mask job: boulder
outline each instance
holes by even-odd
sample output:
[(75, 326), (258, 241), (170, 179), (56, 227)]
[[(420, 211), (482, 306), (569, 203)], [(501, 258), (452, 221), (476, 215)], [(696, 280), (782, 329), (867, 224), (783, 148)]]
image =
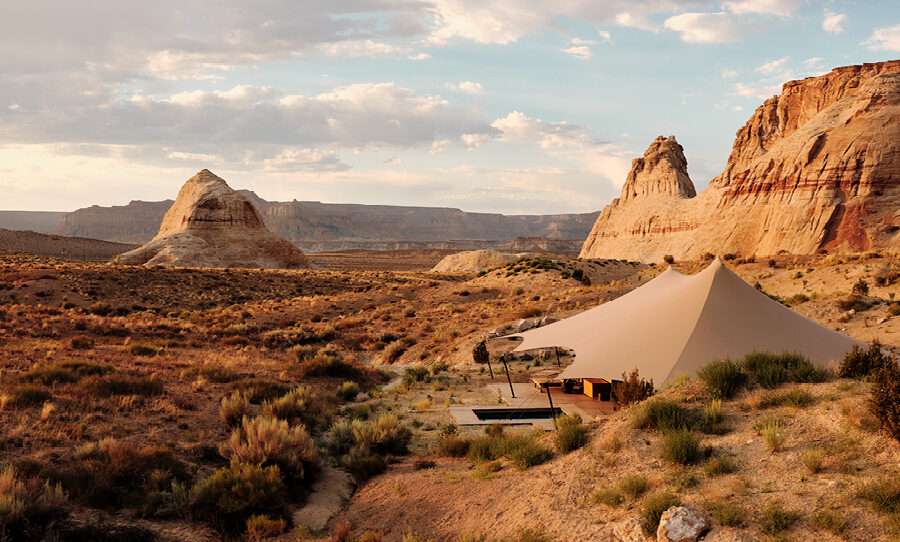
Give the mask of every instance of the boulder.
[(642, 529), (640, 520), (636, 518), (634, 518), (618, 523), (613, 526), (613, 534), (622, 542), (645, 542), (646, 538)]
[(682, 506), (676, 506), (668, 509), (662, 514), (657, 532), (657, 542), (695, 542), (699, 536), (708, 530), (710, 525), (706, 518), (693, 510)]

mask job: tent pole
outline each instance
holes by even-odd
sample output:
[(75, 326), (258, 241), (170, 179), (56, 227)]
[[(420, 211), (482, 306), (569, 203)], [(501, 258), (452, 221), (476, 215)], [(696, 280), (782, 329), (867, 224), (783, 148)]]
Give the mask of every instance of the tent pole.
[(558, 347), (554, 347), (557, 365), (559, 367), (561, 367), (560, 362), (558, 350)]
[(492, 369), (490, 361), (490, 354), (488, 354), (487, 361), (487, 363), (489, 367), (490, 377), (492, 381), (494, 379), (494, 375)]
[(500, 358), (502, 362), (503, 362), (507, 377), (512, 398), (515, 398), (514, 390), (512, 385), (507, 363), (505, 358), (505, 354)]
[(551, 395), (550, 385), (549, 381), (544, 384), (546, 385), (545, 386), (547, 391), (548, 399), (551, 411), (551, 415), (553, 419), (556, 419), (555, 409), (554, 408)]

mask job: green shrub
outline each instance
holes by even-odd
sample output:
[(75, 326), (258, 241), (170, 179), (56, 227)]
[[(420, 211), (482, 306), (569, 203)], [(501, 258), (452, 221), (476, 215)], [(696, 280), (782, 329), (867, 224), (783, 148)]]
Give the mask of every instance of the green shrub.
[(61, 488), (57, 485), (51, 485), (33, 476), (24, 476), (11, 467), (6, 467), (0, 473), (0, 538), (7, 540), (42, 540), (52, 538), (54, 523), (66, 517), (66, 498)]
[(360, 387), (356, 382), (350, 381), (344, 381), (336, 390), (336, 396), (344, 401), (351, 401), (356, 398), (360, 391)]
[(555, 436), (555, 440), (557, 447), (561, 452), (566, 453), (570, 452), (583, 446), (587, 443), (588, 439), (587, 435), (588, 431), (587, 427), (582, 424), (580, 416), (576, 414), (571, 416), (561, 416), (556, 420), (557, 430)]
[(181, 371), (181, 377), (184, 378), (194, 376), (200, 376), (212, 382), (219, 383), (230, 383), (243, 377), (241, 375), (227, 368), (210, 364), (198, 365)]
[(315, 443), (303, 425), (291, 426), (286, 421), (264, 416), (251, 419), (244, 417), (242, 421), (242, 427), (234, 430), (229, 440), (221, 446), (220, 451), (225, 458), (232, 458), (243, 463), (263, 465), (276, 465), (285, 476), (295, 480), (309, 480), (313, 472), (319, 465), (319, 457)]
[(891, 477), (885, 477), (865, 484), (857, 491), (857, 496), (869, 502), (872, 508), (879, 513), (892, 514), (900, 513), (900, 476), (893, 476)]
[(490, 475), (501, 470), (502, 470), (502, 463), (498, 460), (486, 462), (479, 465), (473, 472), (473, 477), (477, 479), (484, 479), (490, 477)]
[(778, 354), (766, 352), (756, 352), (746, 356), (742, 362), (744, 370), (753, 375), (760, 386), (770, 389), (775, 387), (784, 382), (822, 382), (828, 379), (827, 371), (815, 366), (805, 357), (799, 354), (786, 352)]
[(362, 447), (354, 449), (342, 459), (342, 464), (359, 482), (386, 471), (386, 462), (383, 456), (369, 453)]
[(724, 454), (713, 458), (705, 465), (704, 470), (707, 476), (712, 477), (716, 477), (722, 475), (734, 473), (738, 470), (738, 466), (731, 454)]
[(326, 446), (329, 452), (336, 457), (347, 454), (356, 443), (353, 423), (360, 423), (356, 420), (354, 421), (340, 421), (334, 424), (330, 431), (326, 442)]
[(783, 447), (786, 440), (786, 435), (781, 422), (773, 418), (765, 420), (760, 429), (760, 432), (767, 446), (772, 453), (780, 451)]
[(738, 387), (742, 385), (746, 378), (739, 365), (728, 359), (713, 361), (698, 371), (698, 375), (704, 383), (708, 392), (713, 398), (724, 399), (731, 397)]
[(467, 457), (472, 461), (478, 463), (489, 461), (502, 457), (502, 455), (494, 455), (497, 448), (494, 443), (495, 438), (489, 437), (481, 437), (470, 440), (467, 451)]
[(669, 430), (664, 434), (661, 451), (661, 457), (665, 460), (674, 464), (687, 465), (696, 464), (703, 457), (703, 452), (700, 447), (700, 438), (694, 433), (688, 429)]
[(536, 443), (533, 442), (516, 448), (509, 454), (509, 458), (513, 466), (520, 470), (525, 470), (530, 467), (539, 465), (548, 461), (552, 456), (551, 451)]
[(612, 488), (606, 488), (595, 491), (592, 495), (593, 501), (611, 507), (615, 507), (625, 502), (625, 499), (623, 495), (618, 489)]
[(79, 385), (84, 392), (95, 397), (109, 397), (115, 395), (134, 395), (149, 396), (162, 394), (164, 390), (162, 382), (154, 378), (150, 377), (114, 374), (109, 374), (101, 376), (92, 376), (82, 380)]
[(707, 506), (713, 518), (717, 524), (730, 527), (739, 527), (743, 522), (745, 515), (745, 510), (736, 504), (721, 501), (708, 504)]
[(452, 457), (465, 457), (469, 450), (470, 441), (467, 439), (454, 436), (446, 435), (441, 438), (441, 450), (442, 454)]
[(725, 434), (729, 429), (723, 422), (722, 407), (722, 399), (714, 399), (704, 408), (700, 424), (700, 428), (704, 433), (711, 434)]
[(678, 506), (682, 503), (679, 498), (671, 493), (664, 492), (660, 492), (648, 496), (644, 501), (643, 505), (640, 511), (641, 526), (644, 533), (648, 536), (655, 535), (662, 515), (665, 511), (674, 506)]
[(842, 377), (855, 378), (865, 378), (871, 375), (882, 367), (889, 363), (889, 358), (884, 354), (880, 341), (876, 338), (866, 350), (855, 343), (852, 348), (845, 356), (840, 366), (838, 374)]
[(658, 429), (663, 431), (678, 430), (686, 428), (690, 426), (690, 416), (688, 411), (682, 406), (676, 402), (668, 399), (653, 398), (644, 402), (638, 409), (633, 422), (639, 427), (648, 427)]
[(617, 407), (624, 407), (633, 403), (642, 401), (652, 395), (654, 391), (654, 387), (652, 379), (649, 382), (641, 378), (636, 367), (630, 374), (622, 373), (622, 382), (615, 382), (612, 386), (612, 398)]
[(51, 399), (52, 395), (49, 391), (41, 387), (32, 385), (17, 385), (9, 391), (9, 392), (3, 399), (2, 404), (14, 406), (32, 406), (42, 404)]
[(820, 471), (823, 465), (826, 454), (825, 448), (815, 447), (804, 451), (801, 455), (801, 461), (804, 466), (810, 473), (814, 474)]
[(408, 451), (408, 446), (412, 436), (411, 431), (393, 414), (386, 413), (379, 416), (376, 420), (363, 423), (354, 423), (354, 436), (357, 443), (373, 453), (381, 455), (387, 454), (396, 455), (405, 455)]
[(794, 389), (780, 396), (783, 403), (799, 408), (804, 408), (810, 405), (814, 402), (814, 399), (808, 391), (803, 389)]
[(892, 359), (874, 372), (869, 401), (871, 410), (880, 428), (883, 432), (896, 440), (900, 440), (900, 371), (896, 359)]
[(23, 382), (39, 383), (46, 385), (57, 383), (69, 383), (76, 382), (87, 376), (102, 375), (112, 371), (112, 367), (104, 365), (99, 365), (81, 362), (70, 361), (66, 362), (55, 363), (51, 365), (39, 366), (35, 367), (28, 371), (19, 375), (18, 379)]
[(232, 382), (229, 387), (233, 391), (239, 391), (246, 395), (248, 399), (251, 403), (258, 404), (281, 397), (289, 391), (290, 387), (280, 382), (266, 379), (252, 377), (254, 378), (244, 378)]
[(300, 361), (298, 366), (295, 371), (298, 378), (303, 379), (325, 376), (357, 381), (364, 378), (364, 373), (360, 368), (344, 360), (338, 353), (328, 350), (319, 350), (314, 357)]
[(253, 515), (246, 520), (246, 531), (245, 540), (250, 542), (266, 540), (278, 536), (286, 530), (287, 524), (283, 518), (274, 518), (264, 515)]
[(649, 487), (649, 484), (645, 476), (633, 473), (627, 475), (620, 480), (617, 485), (621, 491), (632, 499), (636, 499), (645, 493)]
[(857, 296), (867, 296), (869, 292), (869, 286), (867, 282), (864, 278), (861, 278), (853, 285), (851, 293)]
[(221, 399), (220, 406), (220, 414), (224, 422), (230, 426), (237, 425), (244, 417), (250, 413), (251, 407), (250, 401), (244, 394), (239, 391), (235, 391), (230, 396), (226, 396)]
[(334, 414), (334, 408), (328, 403), (314, 395), (310, 389), (305, 386), (298, 386), (280, 397), (264, 402), (261, 409), (262, 415), (281, 419), (293, 424), (303, 423), (312, 431), (322, 430), (327, 427)]
[(196, 517), (202, 519), (227, 532), (234, 532), (243, 528), (250, 517), (258, 514), (276, 518), (284, 516), (287, 494), (278, 466), (265, 467), (232, 461), (229, 467), (220, 468), (209, 477), (196, 485), (191, 492), (192, 510)]
[(847, 521), (839, 510), (832, 508), (824, 508), (817, 511), (813, 516), (813, 523), (818, 527), (826, 530), (839, 537), (847, 530), (848, 526)]
[(775, 536), (788, 529), (800, 516), (796, 511), (785, 509), (779, 500), (771, 500), (762, 512), (760, 519), (761, 533)]
[(80, 336), (74, 336), (70, 338), (69, 343), (72, 349), (81, 350), (87, 350), (91, 349), (96, 345), (92, 337)]
[(150, 357), (158, 355), (158, 350), (152, 346), (141, 344), (135, 343), (130, 346), (129, 350), (132, 355), (139, 356)]

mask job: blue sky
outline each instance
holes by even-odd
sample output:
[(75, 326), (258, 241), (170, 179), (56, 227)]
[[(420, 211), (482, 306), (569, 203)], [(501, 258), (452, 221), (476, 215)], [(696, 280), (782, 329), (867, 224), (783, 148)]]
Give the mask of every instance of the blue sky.
[(838, 66), (900, 57), (900, 6), (895, 2), (819, 2), (796, 0), (568, 0), (552, 3), (533, 0), (424, 0), (216, 1), (132, 3), (109, 0), (73, 2), (38, 0), (0, 5), (0, 188), (2, 209), (69, 210), (92, 204), (108, 205), (173, 197), (184, 180), (201, 168), (209, 168), (238, 188), (250, 188), (266, 199), (459, 207), (471, 211), (535, 214), (596, 211), (617, 195), (631, 161), (658, 135), (674, 135), (684, 147), (692, 179), (700, 190), (725, 166), (735, 133), (764, 99), (777, 93), (785, 81), (822, 74)]

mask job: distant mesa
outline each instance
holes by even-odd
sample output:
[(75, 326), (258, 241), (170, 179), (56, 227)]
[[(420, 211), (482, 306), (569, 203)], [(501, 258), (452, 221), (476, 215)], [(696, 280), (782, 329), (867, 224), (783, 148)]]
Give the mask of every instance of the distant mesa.
[(205, 168), (186, 182), (163, 219), (157, 235), (148, 243), (118, 257), (118, 263), (128, 265), (195, 267), (280, 268), (309, 268), (309, 262), (303, 252), (288, 241), (267, 230), (252, 202), (245, 196), (229, 187), (225, 181)]
[(465, 251), (451, 254), (442, 259), (432, 270), (434, 272), (457, 272), (461, 273), (486, 271), (492, 269), (503, 266), (527, 255), (526, 253), (516, 254), (503, 253), (491, 250), (475, 250), (471, 251)]
[(725, 170), (697, 195), (687, 172), (687, 163), (675, 137), (657, 137), (642, 158), (635, 159), (620, 196), (602, 210), (581, 250), (581, 258), (614, 258), (656, 262), (668, 253), (679, 259), (696, 259), (707, 253), (733, 253), (745, 256), (790, 253), (893, 251), (900, 249), (900, 60), (837, 68), (825, 75), (785, 83), (781, 95), (766, 100), (738, 132)]

